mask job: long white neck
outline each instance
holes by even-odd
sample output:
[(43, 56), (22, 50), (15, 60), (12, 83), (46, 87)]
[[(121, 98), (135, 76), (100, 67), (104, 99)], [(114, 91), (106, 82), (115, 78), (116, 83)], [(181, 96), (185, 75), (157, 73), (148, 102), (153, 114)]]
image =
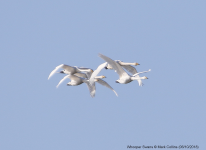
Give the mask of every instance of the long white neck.
[(141, 77), (137, 75), (138, 76), (132, 77), (131, 76), (131, 80), (140, 80), (138, 79), (142, 80), (140, 79), (145, 79), (145, 77)]
[(132, 63), (119, 61), (119, 64), (122, 65), (134, 65), (135, 66), (139, 64), (137, 63)]
[(95, 79), (100, 79), (105, 78), (105, 76), (96, 76)]

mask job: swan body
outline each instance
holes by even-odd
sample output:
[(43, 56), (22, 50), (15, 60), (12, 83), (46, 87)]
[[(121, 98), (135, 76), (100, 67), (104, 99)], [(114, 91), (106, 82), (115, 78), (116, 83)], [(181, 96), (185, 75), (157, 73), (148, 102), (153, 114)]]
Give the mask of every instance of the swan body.
[[(139, 86), (142, 86), (143, 85), (141, 80), (144, 79), (148, 79), (148, 78), (144, 76), (142, 77), (139, 76), (140, 73), (137, 73), (132, 76), (128, 75), (124, 70), (120, 64), (113, 60), (108, 57), (101, 54), (99, 54), (99, 57), (106, 61), (117, 73), (119, 75), (119, 79), (115, 81), (117, 82), (116, 83), (126, 84), (129, 83), (134, 80), (137, 80), (139, 84)], [(143, 73), (151, 71), (151, 69), (148, 71), (141, 72)]]
[(57, 86), (58, 87), (65, 79), (69, 78), (72, 80), (68, 83), (66, 84), (69, 86), (76, 86), (81, 84), (84, 83), (86, 84), (90, 92), (91, 97), (94, 97), (95, 95), (95, 86), (91, 86), (89, 82), (86, 78), (79, 77), (74, 74), (72, 75), (68, 75), (63, 78), (59, 83)]
[[(74, 66), (74, 67), (68, 65), (62, 64), (58, 66), (50, 73), (50, 74), (48, 78), (48, 80), (56, 73), (58, 73), (71, 74), (71, 75), (76, 73), (83, 72), (83, 71), (86, 72), (93, 72), (93, 70), (89, 68), (78, 67)], [(60, 68), (65, 69), (59, 72), (57, 72), (58, 68), (59, 70)]]

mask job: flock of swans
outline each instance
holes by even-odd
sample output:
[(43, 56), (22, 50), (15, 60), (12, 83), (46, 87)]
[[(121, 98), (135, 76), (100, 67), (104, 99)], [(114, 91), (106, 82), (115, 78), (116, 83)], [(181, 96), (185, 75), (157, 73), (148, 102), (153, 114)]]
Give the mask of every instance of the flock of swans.
[[(142, 79), (148, 79), (146, 76), (140, 77), (139, 74), (146, 73), (152, 70), (150, 68), (148, 71), (138, 72), (137, 71), (133, 66), (140, 65), (137, 63), (129, 63), (123, 62), (119, 60), (113, 60), (110, 58), (99, 53), (99, 57), (103, 59), (106, 62), (100, 65), (99, 65), (95, 71), (89, 68), (79, 67), (74, 66), (74, 67), (68, 65), (62, 64), (56, 67), (50, 74), (48, 78), (48, 80), (56, 73), (68, 74), (58, 83), (57, 88), (62, 82), (68, 78), (72, 80), (66, 84), (69, 86), (76, 86), (81, 84), (84, 83), (86, 84), (89, 90), (91, 97), (94, 97), (95, 95), (96, 88), (95, 83), (96, 82), (110, 89), (118, 96), (116, 92), (107, 82), (102, 79), (107, 77), (103, 76), (97, 76), (103, 68), (104, 69), (113, 69), (119, 75), (119, 79), (115, 81), (117, 82), (115, 83), (125, 84), (129, 83), (135, 80), (137, 80), (139, 84), (139, 86), (143, 86)], [(56, 71), (60, 69), (64, 69), (62, 71), (58, 72)], [(133, 75), (129, 75), (125, 70), (126, 70)]]

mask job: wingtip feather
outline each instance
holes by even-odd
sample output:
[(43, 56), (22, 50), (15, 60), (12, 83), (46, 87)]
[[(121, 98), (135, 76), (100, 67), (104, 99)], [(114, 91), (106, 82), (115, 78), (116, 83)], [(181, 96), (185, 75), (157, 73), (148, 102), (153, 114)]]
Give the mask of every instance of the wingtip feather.
[(114, 89), (113, 91), (116, 95), (118, 98), (118, 95)]

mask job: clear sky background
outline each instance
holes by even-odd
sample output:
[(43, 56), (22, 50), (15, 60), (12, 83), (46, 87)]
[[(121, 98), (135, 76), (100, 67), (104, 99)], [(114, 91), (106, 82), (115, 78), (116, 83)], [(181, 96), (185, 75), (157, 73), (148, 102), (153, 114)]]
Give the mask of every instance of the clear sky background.
[[(161, 0), (151, 1), (129, 0), (106, 0), (102, 1), (90, 0), (84, 1), (76, 0), (46, 1), (38, 0), (9, 0), (0, 2), (0, 41), (1, 59), (0, 122), (0, 150), (7, 150), (87, 150), (126, 150), (128, 145), (136, 146), (173, 145), (199, 145), (200, 149), (206, 149), (206, 113), (205, 108), (206, 104), (205, 79), (206, 73), (205, 69), (206, 49), (206, 0)], [(96, 68), (104, 61), (98, 56), (99, 52), (115, 60), (121, 60), (127, 62), (137, 62), (141, 65), (136, 67), (138, 71), (145, 71), (152, 68), (151, 73), (143, 74), (150, 79), (143, 80), (144, 86), (139, 88), (137, 81), (126, 84), (117, 84), (118, 75), (112, 70), (102, 70), (100, 74), (107, 76), (105, 80), (119, 93), (119, 98), (110, 90), (98, 84), (95, 98), (90, 97), (88, 89), (84, 84), (75, 87), (65, 86), (69, 79), (56, 90), (56, 85), (65, 76), (61, 74), (56, 74), (49, 81), (47, 79), (51, 71), (60, 64), (67, 64), (73, 66)]]

